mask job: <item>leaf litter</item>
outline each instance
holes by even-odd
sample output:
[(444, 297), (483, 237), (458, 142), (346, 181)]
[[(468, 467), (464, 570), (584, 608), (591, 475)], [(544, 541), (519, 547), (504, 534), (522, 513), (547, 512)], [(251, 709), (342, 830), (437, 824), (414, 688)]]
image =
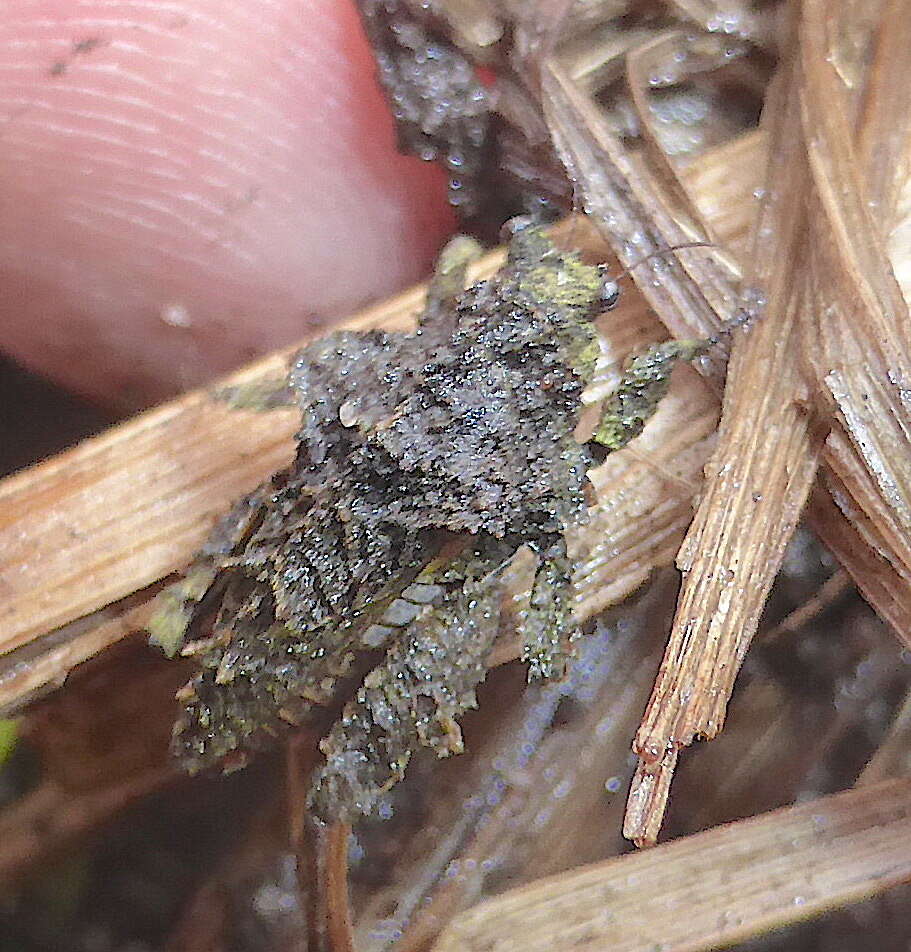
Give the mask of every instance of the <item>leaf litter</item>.
[[(679, 750), (697, 737), (714, 737), (726, 719), (728, 698), (802, 511), (878, 613), (908, 642), (909, 595), (908, 314), (902, 289), (907, 283), (908, 115), (900, 77), (908, 75), (907, 19), (899, 2), (833, 8), (815, 0), (784, 6), (682, 1), (667, 4), (669, 19), (620, 3), (495, 4), (478, 1), (428, 4), (391, 2), (366, 6), (404, 26), (411, 67), (430, 44), (466, 65), (453, 104), (463, 115), (433, 131), (422, 101), (401, 100), (412, 116), (411, 148), (448, 159), (454, 177), (466, 142), (488, 156), (456, 189), (470, 222), (498, 191), (497, 209), (554, 213), (573, 194), (625, 267), (674, 244), (723, 238), (728, 247), (688, 249), (632, 267), (632, 279), (668, 334), (679, 341), (711, 337), (730, 324), (749, 324), (726, 340), (713, 347), (690, 368), (683, 368), (657, 414), (631, 446), (592, 470), (594, 518), (568, 532), (567, 551), (581, 554), (572, 611), (580, 621), (627, 593), (673, 557), (699, 493), (696, 515), (677, 558), (684, 577), (671, 639), (636, 742), (640, 765), (631, 791), (626, 832), (643, 845), (657, 838)], [(665, 83), (690, 95), (674, 101), (677, 133), (685, 124), (703, 73), (763, 95), (763, 129), (732, 140), (699, 165), (699, 149), (716, 143), (710, 125), (693, 137), (693, 154), (667, 152), (668, 138), (653, 106)], [(749, 173), (757, 182), (753, 215), (719, 206), (719, 197), (744, 170), (733, 167), (738, 156), (754, 164)], [(605, 82), (628, 86), (616, 109), (596, 97)], [(627, 339), (634, 354), (665, 333), (655, 326)], [(496, 72), (498, 84), (475, 83), (477, 66)], [(715, 126), (721, 139), (738, 126), (728, 113)], [(502, 660), (517, 655), (507, 640), (493, 647)], [(346, 406), (342, 424), (357, 426), (359, 408)], [(723, 400), (718, 437), (714, 437), (715, 394)], [(747, 926), (760, 931), (766, 919), (748, 910)], [(864, 830), (866, 801), (857, 801), (857, 821)], [(667, 875), (685, 868), (667, 854)], [(199, 590), (190, 578), (184, 594), (192, 602)], [(827, 857), (812, 855), (807, 861), (829, 870)], [(775, 78), (765, 95), (767, 73), (777, 58)], [(561, 162), (569, 173), (570, 190), (557, 172)], [(615, 361), (604, 379), (619, 380)], [(776, 922), (791, 921), (779, 907)]]

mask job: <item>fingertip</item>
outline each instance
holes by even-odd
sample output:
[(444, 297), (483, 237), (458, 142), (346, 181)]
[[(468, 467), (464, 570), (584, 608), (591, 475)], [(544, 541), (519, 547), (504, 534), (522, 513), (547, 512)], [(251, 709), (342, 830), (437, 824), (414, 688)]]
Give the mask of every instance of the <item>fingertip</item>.
[(0, 141), (0, 190), (6, 239), (0, 246), (0, 278), (8, 292), (0, 308), (0, 345), (22, 361), (96, 399), (141, 405), (198, 384), (256, 354), (290, 342), (361, 305), (421, 278), (452, 224), (442, 172), (395, 152), (393, 123), (374, 79), (373, 61), (353, 6), (331, 0), (266, 0), (254, 5), (213, 0), (179, 0), (165, 5), (113, 4), (106, 0), (58, 6), (54, 17), (36, 0), (12, 0), (0, 29), (0, 113), (7, 118)]

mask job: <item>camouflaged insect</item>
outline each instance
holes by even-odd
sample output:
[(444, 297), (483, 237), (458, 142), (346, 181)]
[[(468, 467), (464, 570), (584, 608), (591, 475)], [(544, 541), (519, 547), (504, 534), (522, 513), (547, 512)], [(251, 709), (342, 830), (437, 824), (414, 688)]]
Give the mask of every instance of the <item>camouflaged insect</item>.
[[(583, 390), (593, 374), (599, 349), (592, 318), (604, 307), (603, 271), (555, 248), (540, 230), (529, 227), (514, 237), (502, 272), (464, 291), (464, 245), (452, 245), (437, 272), (419, 328), (412, 335), (336, 333), (299, 353), (289, 383), (303, 414), (295, 462), (236, 506), (183, 582), (164, 593), (152, 634), (157, 641), (196, 658), (202, 669), (178, 695), (186, 707), (175, 728), (174, 750), (190, 770), (244, 757), (346, 696), (351, 699), (320, 745), (327, 761), (316, 777), (309, 801), (316, 816), (327, 821), (370, 813), (380, 794), (400, 779), (413, 752), (424, 744), (443, 756), (462, 750), (458, 717), (475, 703), (475, 689), (485, 674), (485, 660), (504, 622), (504, 600), (524, 639), (526, 658), (534, 675), (560, 674), (576, 631), (570, 608), (570, 583), (563, 531), (586, 518), (586, 473), (596, 460), (595, 446), (574, 439)], [(612, 449), (623, 444), (644, 425), (643, 392), (667, 387), (663, 381), (634, 376), (619, 390), (605, 416)]]

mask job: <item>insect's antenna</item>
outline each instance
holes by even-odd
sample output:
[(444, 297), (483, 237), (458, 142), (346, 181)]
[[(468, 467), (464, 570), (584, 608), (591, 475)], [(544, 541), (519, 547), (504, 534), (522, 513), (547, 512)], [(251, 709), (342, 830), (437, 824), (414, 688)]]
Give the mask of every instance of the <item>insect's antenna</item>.
[[(713, 248), (718, 247), (716, 243), (708, 241), (692, 241), (657, 250), (644, 256), (618, 273), (615, 278), (605, 279), (602, 285), (601, 299), (603, 306), (609, 309), (616, 305), (620, 296), (619, 280), (630, 275), (633, 269), (654, 258), (668, 255), (682, 249), (695, 248)], [(756, 313), (745, 306), (733, 317), (724, 323), (717, 333), (701, 342), (701, 347), (712, 347), (729, 337), (734, 329), (750, 324)]]
[(634, 269), (654, 258), (666, 256), (679, 250), (691, 248), (715, 248), (718, 244), (708, 241), (692, 241), (678, 244), (667, 248), (659, 249), (644, 256), (620, 272), (613, 278), (604, 281), (602, 292), (602, 302), (608, 308), (613, 307), (619, 299), (620, 293), (619, 281), (623, 278), (630, 275)]
[(665, 256), (680, 250), (692, 248), (713, 248), (718, 247), (717, 243), (709, 241), (701, 240), (682, 243), (667, 248), (659, 249), (644, 256), (619, 273), (616, 279), (629, 275), (633, 269), (654, 258)]

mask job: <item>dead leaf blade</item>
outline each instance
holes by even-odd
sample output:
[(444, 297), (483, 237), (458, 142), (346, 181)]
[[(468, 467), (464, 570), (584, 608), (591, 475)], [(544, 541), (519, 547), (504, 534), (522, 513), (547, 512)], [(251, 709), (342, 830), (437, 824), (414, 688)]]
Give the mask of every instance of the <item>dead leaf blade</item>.
[(654, 843), (666, 802), (673, 765), (668, 755), (698, 737), (713, 738), (722, 727), (734, 681), (755, 632), (770, 589), (815, 477), (820, 441), (811, 418), (801, 407), (807, 393), (796, 344), (805, 303), (797, 281), (803, 232), (802, 199), (805, 177), (802, 156), (780, 148), (792, 135), (799, 118), (791, 94), (794, 72), (785, 68), (773, 92), (768, 196), (756, 226), (753, 259), (756, 279), (769, 293), (762, 319), (735, 340), (723, 404), (718, 447), (706, 469), (706, 483), (702, 499), (677, 560), (684, 578), (670, 639), (634, 747), (643, 762), (631, 788), (625, 830), (639, 844)]
[(457, 918), (436, 943), (433, 952), (538, 952), (570, 948), (580, 952), (653, 952), (693, 952), (727, 945), (874, 894), (911, 879), (911, 857), (905, 845), (911, 833), (911, 782), (902, 779), (840, 794), (724, 826), (641, 853), (632, 854), (528, 885), (482, 904)]

